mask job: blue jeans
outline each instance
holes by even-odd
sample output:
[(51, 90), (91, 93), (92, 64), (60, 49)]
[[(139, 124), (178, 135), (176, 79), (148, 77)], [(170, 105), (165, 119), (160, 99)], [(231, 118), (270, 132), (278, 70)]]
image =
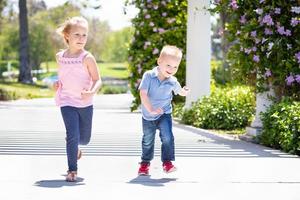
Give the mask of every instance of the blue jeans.
[(90, 140), (91, 136), (92, 122), (93, 110), (93, 106), (89, 106), (84, 108), (80, 108), (69, 106), (63, 106), (65, 107), (61, 107), (61, 112), (65, 126), (66, 130), (66, 147), (68, 162), (68, 170), (71, 171), (77, 171), (77, 162), (78, 146), (79, 144), (84, 145), (88, 144)]
[(171, 114), (163, 114), (161, 117), (156, 120), (152, 121), (145, 120), (143, 117), (142, 122), (143, 128), (142, 149), (142, 156), (141, 158), (142, 162), (149, 162), (153, 159), (154, 155), (154, 151), (155, 135), (157, 128), (159, 131), (159, 135), (162, 143), (161, 146), (161, 160), (162, 162), (175, 160), (174, 149), (174, 138), (172, 130), (172, 119)]

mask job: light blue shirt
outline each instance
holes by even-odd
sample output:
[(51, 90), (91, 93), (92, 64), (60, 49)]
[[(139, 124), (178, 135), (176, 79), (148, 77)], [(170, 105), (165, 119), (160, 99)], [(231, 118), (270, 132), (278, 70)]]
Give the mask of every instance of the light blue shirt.
[[(171, 103), (173, 96), (172, 92), (177, 95), (181, 90), (182, 89), (180, 84), (174, 76), (172, 76), (162, 81), (159, 80), (158, 75), (158, 68), (156, 67), (149, 71), (146, 71), (143, 76), (139, 88), (139, 90), (146, 90), (149, 99), (151, 104), (154, 109), (161, 108), (163, 109), (164, 113), (168, 114), (172, 113), (172, 105)], [(158, 119), (161, 115), (162, 114), (156, 115), (150, 114), (144, 106), (144, 105), (141, 106), (143, 118), (147, 120), (152, 121)]]

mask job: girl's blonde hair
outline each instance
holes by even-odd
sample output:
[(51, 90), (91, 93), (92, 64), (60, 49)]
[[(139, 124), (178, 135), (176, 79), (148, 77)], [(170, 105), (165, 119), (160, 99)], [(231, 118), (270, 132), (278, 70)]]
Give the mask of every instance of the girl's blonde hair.
[(164, 58), (162, 57), (168, 56), (179, 59), (183, 58), (182, 57), (182, 52), (178, 47), (170, 45), (165, 45), (162, 49), (160, 53), (159, 58)]
[(63, 36), (65, 42), (68, 44), (68, 39), (67, 41), (66, 35), (70, 33), (71, 28), (75, 26), (80, 26), (84, 27), (88, 29), (88, 21), (84, 18), (80, 16), (78, 16), (76, 17), (68, 18), (64, 23), (60, 25), (56, 32), (62, 36)]

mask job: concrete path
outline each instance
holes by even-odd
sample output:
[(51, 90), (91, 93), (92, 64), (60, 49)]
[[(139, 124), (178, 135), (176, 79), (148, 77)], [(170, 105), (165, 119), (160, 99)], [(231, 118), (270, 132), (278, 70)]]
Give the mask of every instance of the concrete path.
[(84, 155), (79, 162), (79, 181), (75, 183), (68, 183), (63, 180), (67, 168), (65, 151), (64, 128), (59, 109), (55, 107), (52, 99), (21, 100), (12, 102), (0, 102), (0, 200), (59, 200), (67, 198), (71, 200), (95, 199), (112, 200), (126, 199), (130, 200), (179, 199), (225, 200), (268, 199), (300, 200), (300, 158), (282, 152), (246, 142), (218, 136), (202, 130), (174, 123), (174, 129), (176, 148), (176, 165), (179, 171), (169, 174), (163, 174), (160, 161), (160, 143), (158, 137), (156, 141), (155, 158), (151, 164), (151, 176), (137, 177), (138, 164), (141, 152), (141, 113), (130, 113), (129, 108), (132, 97), (126, 93), (122, 95), (99, 95), (95, 100), (95, 105), (93, 134), (91, 142), (88, 146), (82, 147)]

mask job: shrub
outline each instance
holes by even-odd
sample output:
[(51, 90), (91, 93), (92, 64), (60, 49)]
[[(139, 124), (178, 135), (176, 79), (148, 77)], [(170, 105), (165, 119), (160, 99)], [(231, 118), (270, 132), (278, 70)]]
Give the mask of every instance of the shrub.
[(208, 129), (221, 129), (230, 130), (247, 126), (250, 122), (254, 114), (255, 102), (254, 98), (254, 94), (249, 87), (238, 86), (233, 88), (215, 89), (210, 96), (204, 97), (193, 104), (191, 108), (183, 111), (182, 118), (183, 123), (189, 124), (198, 127)]
[(11, 91), (0, 88), (0, 100), (2, 101), (15, 100), (19, 98), (19, 97), (15, 91)]
[(300, 22), (299, 18), (300, 0), (290, 0), (286, 1), (282, 0), (214, 0), (211, 11), (220, 13), (224, 16), (228, 16), (225, 26), (225, 30), (222, 30), (226, 38), (231, 44), (227, 55), (233, 72), (233, 76), (247, 79), (251, 82), (256, 84), (258, 91), (268, 90), (269, 83), (275, 90), (277, 97), (290, 96), (296, 99), (300, 99), (299, 91), (300, 87), (300, 70), (299, 66), (300, 62), (300, 37), (298, 37), (300, 33)]
[(263, 144), (274, 148), (281, 149), (287, 152), (296, 154), (300, 155), (300, 102), (296, 101), (292, 101), (291, 99), (285, 98), (280, 102), (269, 107), (266, 112), (262, 113), (261, 116), (263, 127), (261, 135), (259, 137), (260, 142)]
[(130, 73), (129, 80), (132, 94), (135, 98), (131, 109), (134, 110), (139, 106), (140, 102), (139, 92), (137, 90), (140, 81), (144, 72), (151, 69), (157, 65), (157, 58), (162, 47), (167, 44), (171, 45), (175, 45), (182, 49), (184, 55), (178, 71), (176, 74), (178, 81), (183, 85), (185, 82), (185, 62), (187, 18), (187, 0), (154, 0), (150, 1), (140, 0), (127, 0), (127, 4), (135, 5), (139, 10), (139, 12), (133, 20), (132, 22), (135, 29), (134, 36), (129, 48), (129, 69)]
[(128, 87), (127, 86), (111, 85), (103, 85), (101, 88), (100, 93), (105, 94), (117, 94), (126, 93), (128, 91)]

